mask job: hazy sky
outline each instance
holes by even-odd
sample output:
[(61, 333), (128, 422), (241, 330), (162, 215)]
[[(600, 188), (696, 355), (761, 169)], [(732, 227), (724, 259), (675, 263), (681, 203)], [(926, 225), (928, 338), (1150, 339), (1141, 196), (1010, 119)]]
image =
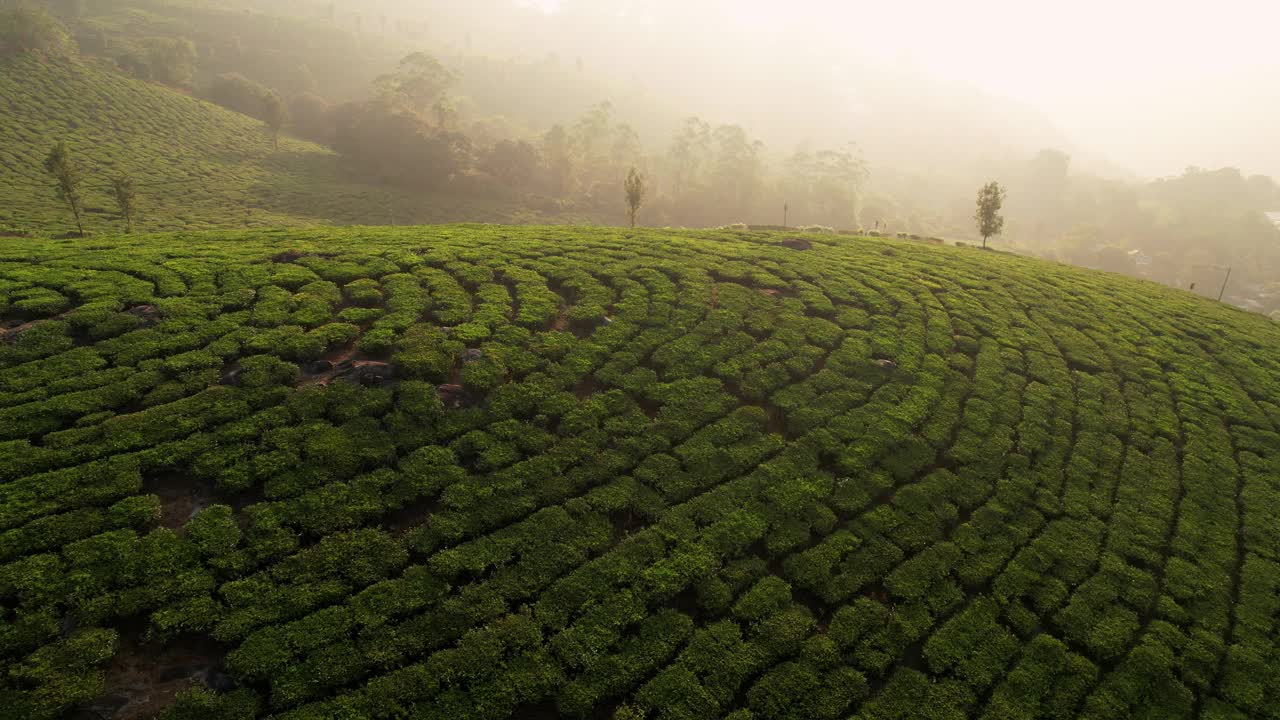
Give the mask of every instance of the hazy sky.
[[(1018, 100), (1039, 109), (1080, 146), (1146, 176), (1175, 174), (1188, 165), (1240, 167), (1244, 172), (1280, 175), (1280, 0), (1072, 0), (875, 1), (805, 0), (687, 0), (678, 4), (647, 0), (565, 0), (596, 5), (604, 12), (629, 13), (642, 19), (652, 6), (661, 8), (646, 32), (663, 27), (687, 40), (692, 36), (728, 54), (752, 51), (744, 37), (765, 44), (798, 42), (913, 67), (946, 82), (968, 83), (990, 93)], [(560, 0), (529, 0), (554, 13)], [(690, 28), (672, 28), (686, 12)]]

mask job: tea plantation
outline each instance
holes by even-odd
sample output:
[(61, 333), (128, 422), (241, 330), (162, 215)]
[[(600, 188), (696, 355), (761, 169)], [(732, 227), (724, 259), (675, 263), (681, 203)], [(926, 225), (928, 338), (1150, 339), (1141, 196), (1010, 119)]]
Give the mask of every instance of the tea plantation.
[(82, 170), (87, 217), (84, 225), (90, 233), (124, 232), (126, 225), (111, 195), (111, 179), (123, 174), (131, 175), (136, 185), (139, 229), (156, 231), (351, 223), (455, 222), (463, 219), (519, 222), (540, 217), (538, 213), (459, 195), (435, 193), (428, 196), (350, 179), (350, 172), (334, 152), (312, 143), (282, 136), (278, 151), (261, 122), (155, 84), (139, 81), (85, 61), (26, 55), (0, 57), (0, 199), (0, 234), (58, 235), (77, 230), (72, 215), (58, 198), (43, 163), (55, 141), (66, 140)]
[(1152, 284), (977, 250), (832, 236), (455, 226), (438, 228), (251, 231), (0, 243), (0, 715), (7, 717), (346, 718), (890, 719), (895, 718), (1280, 718), (1280, 328), (1263, 318)]

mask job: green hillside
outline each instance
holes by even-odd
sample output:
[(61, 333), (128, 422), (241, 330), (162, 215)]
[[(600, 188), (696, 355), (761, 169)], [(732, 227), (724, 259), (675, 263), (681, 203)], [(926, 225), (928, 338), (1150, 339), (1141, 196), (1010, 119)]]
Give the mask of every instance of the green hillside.
[(429, 197), (352, 180), (336, 154), (318, 145), (285, 137), (276, 151), (261, 122), (158, 85), (135, 80), (91, 63), (26, 54), (0, 58), (0, 106), (5, 110), (0, 135), (0, 231), (45, 235), (60, 234), (76, 229), (71, 216), (58, 199), (42, 164), (54, 142), (65, 139), (82, 164), (86, 182), (87, 230), (99, 234), (123, 231), (124, 223), (110, 194), (110, 180), (123, 172), (132, 175), (137, 185), (141, 230), (161, 231), (318, 224), (455, 222), (463, 219), (519, 222), (539, 218), (538, 213), (458, 196), (436, 194)]
[[(0, 706), (15, 717), (146, 717), (166, 707), (168, 718), (807, 718), (1280, 718), (1280, 326), (1160, 285), (978, 250), (826, 235), (454, 226), (433, 228), (288, 230), (0, 242), (0, 496)], [(285, 158), (328, 156), (291, 143)]]

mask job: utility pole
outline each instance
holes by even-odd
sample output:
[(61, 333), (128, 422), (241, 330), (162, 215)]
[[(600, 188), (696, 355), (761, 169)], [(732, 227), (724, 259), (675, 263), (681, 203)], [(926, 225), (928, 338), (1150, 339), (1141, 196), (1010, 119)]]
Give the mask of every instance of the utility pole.
[[(1192, 268), (1204, 268), (1216, 270), (1225, 270), (1226, 272), (1217, 300), (1221, 302), (1233, 270), (1233, 266), (1210, 265), (1198, 264), (1189, 266)], [(1195, 289), (1196, 283), (1192, 282), (1191, 290)]]

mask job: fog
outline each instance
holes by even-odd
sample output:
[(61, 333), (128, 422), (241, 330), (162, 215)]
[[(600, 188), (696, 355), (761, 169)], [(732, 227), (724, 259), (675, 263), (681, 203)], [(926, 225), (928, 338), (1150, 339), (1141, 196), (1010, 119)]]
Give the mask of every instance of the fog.
[[(766, 134), (788, 129), (812, 136), (823, 130), (794, 108), (774, 102), (761, 110), (755, 90), (773, 100), (803, 100), (807, 90), (849, 100), (854, 111), (859, 98), (882, 102), (914, 97), (919, 91), (979, 103), (984, 96), (999, 112), (1038, 116), (1048, 127), (1015, 127), (1028, 139), (1060, 137), (1076, 152), (1144, 177), (1172, 176), (1189, 166), (1238, 168), (1247, 174), (1280, 175), (1280, 53), (1275, 52), (1280, 5), (1252, 0), (1223, 0), (1208, 10), (1203, 2), (1136, 0), (1085, 0), (1068, 4), (1003, 0), (951, 3), (914, 0), (892, 3), (797, 1), (785, 3), (738, 0), (544, 0), (526, 3), (549, 19), (527, 36), (518, 32), (482, 46), (486, 52), (555, 52), (633, 75), (648, 88), (725, 106), (739, 103)], [(851, 135), (875, 134), (877, 127), (859, 128), (856, 112), (830, 118)], [(468, 25), (475, 20), (458, 11), (458, 22)]]
[[(995, 179), (1009, 190), (1003, 247), (1189, 287), (1208, 266), (1248, 265), (1239, 280), (1261, 290), (1280, 276), (1280, 236), (1264, 212), (1280, 208), (1280, 119), (1280, 59), (1271, 36), (1280, 26), (1280, 7), (1254, 0), (1222, 0), (1211, 7), (1185, 1), (1085, 0), (1069, 4), (998, 0), (965, 3), (702, 0), (354, 0), (321, 4), (299, 0), (243, 0), (253, 6), (302, 8), (347, 31), (371, 58), (354, 88), (364, 87), (408, 52), (428, 52), (457, 73), (456, 117), (479, 156), (473, 167), (511, 188), (540, 195), (559, 207), (617, 218), (617, 184), (632, 164), (648, 175), (654, 191), (645, 215), (651, 223), (672, 225), (771, 224), (787, 221), (973, 241), (973, 193)], [(360, 100), (335, 88), (331, 100)]]
[[(217, 4), (160, 0), (56, 0), (83, 50), (139, 78), (161, 79), (244, 114), (288, 118), (286, 131), (331, 147), (359, 179), (517, 209), (533, 220), (616, 223), (629, 220), (619, 195), (633, 168), (648, 184), (641, 222), (659, 226), (811, 225), (969, 243), (982, 240), (974, 223), (976, 190), (995, 180), (1008, 191), (1000, 248), (1146, 277), (1180, 287), (1205, 287), (1204, 269), (1231, 265), (1248, 301), (1280, 304), (1280, 231), (1266, 213), (1280, 210), (1280, 80), (1280, 54), (1274, 51), (1280, 6), (1255, 0), (1221, 0), (1209, 6), (1184, 0), (1086, 0), (1055, 4), (1014, 0), (864, 2), (715, 0), (229, 0)], [(191, 56), (180, 73), (155, 54), (156, 33), (176, 35)]]

